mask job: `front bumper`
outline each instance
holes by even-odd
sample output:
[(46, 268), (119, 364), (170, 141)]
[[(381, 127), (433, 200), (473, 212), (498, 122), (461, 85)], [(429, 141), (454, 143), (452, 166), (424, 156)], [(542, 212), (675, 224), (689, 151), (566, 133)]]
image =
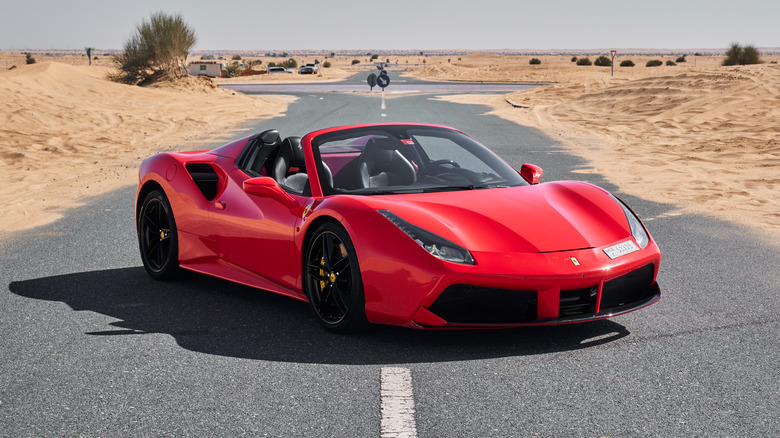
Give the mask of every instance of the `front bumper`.
[(428, 263), (419, 258), (416, 262), (399, 263), (398, 259), (388, 260), (369, 259), (365, 262), (370, 268), (364, 275), (367, 317), (373, 322), (419, 328), (504, 327), (562, 324), (608, 318), (648, 306), (660, 300), (660, 288), (656, 282), (661, 256), (656, 244), (652, 242), (646, 248), (611, 260), (604, 252), (602, 247), (549, 253), (474, 253), (476, 265), (462, 265), (444, 262)]
[(548, 288), (544, 290), (513, 290), (479, 287), (462, 284), (452, 285), (445, 289), (428, 308), (420, 307), (412, 319), (420, 327), (465, 327), (494, 326), (501, 327), (573, 323), (607, 318), (626, 313), (648, 306), (660, 300), (660, 288), (654, 280), (655, 265), (650, 264), (606, 282), (600, 282), (592, 286), (573, 289)]

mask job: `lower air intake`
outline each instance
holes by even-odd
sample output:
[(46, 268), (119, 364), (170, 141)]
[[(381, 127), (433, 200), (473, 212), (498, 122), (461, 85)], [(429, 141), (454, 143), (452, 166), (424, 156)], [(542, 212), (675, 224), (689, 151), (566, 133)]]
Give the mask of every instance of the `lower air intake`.
[(450, 323), (467, 323), (471, 324), (482, 323), (512, 323), (531, 322), (537, 320), (537, 292), (500, 289), (472, 286), (472, 285), (457, 284), (449, 287), (443, 291), (429, 309), (432, 312)]

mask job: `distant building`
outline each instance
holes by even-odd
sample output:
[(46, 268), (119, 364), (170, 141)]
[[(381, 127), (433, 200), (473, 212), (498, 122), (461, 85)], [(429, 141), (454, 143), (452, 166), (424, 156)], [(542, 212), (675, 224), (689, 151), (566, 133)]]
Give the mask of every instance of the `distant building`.
[(226, 65), (223, 63), (215, 61), (196, 61), (191, 63), (188, 68), (188, 73), (193, 76), (222, 77), (226, 72)]

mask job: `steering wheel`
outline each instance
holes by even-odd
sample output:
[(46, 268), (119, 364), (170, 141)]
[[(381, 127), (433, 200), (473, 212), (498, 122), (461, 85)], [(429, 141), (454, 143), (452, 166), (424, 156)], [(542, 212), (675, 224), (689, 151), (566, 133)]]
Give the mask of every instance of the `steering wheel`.
[(447, 166), (454, 168), (460, 168), (460, 165), (456, 162), (452, 160), (446, 159), (442, 159), (433, 161), (427, 164), (425, 168), (421, 171), (419, 176), (429, 176), (434, 175), (447, 170)]

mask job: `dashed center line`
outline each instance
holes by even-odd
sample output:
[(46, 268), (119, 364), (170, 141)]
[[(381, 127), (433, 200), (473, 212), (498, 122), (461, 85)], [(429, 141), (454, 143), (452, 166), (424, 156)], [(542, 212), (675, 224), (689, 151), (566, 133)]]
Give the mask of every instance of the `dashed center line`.
[(417, 438), (417, 433), (415, 419), (415, 412), (411, 372), (408, 368), (396, 367), (381, 368), (381, 437), (386, 438)]

